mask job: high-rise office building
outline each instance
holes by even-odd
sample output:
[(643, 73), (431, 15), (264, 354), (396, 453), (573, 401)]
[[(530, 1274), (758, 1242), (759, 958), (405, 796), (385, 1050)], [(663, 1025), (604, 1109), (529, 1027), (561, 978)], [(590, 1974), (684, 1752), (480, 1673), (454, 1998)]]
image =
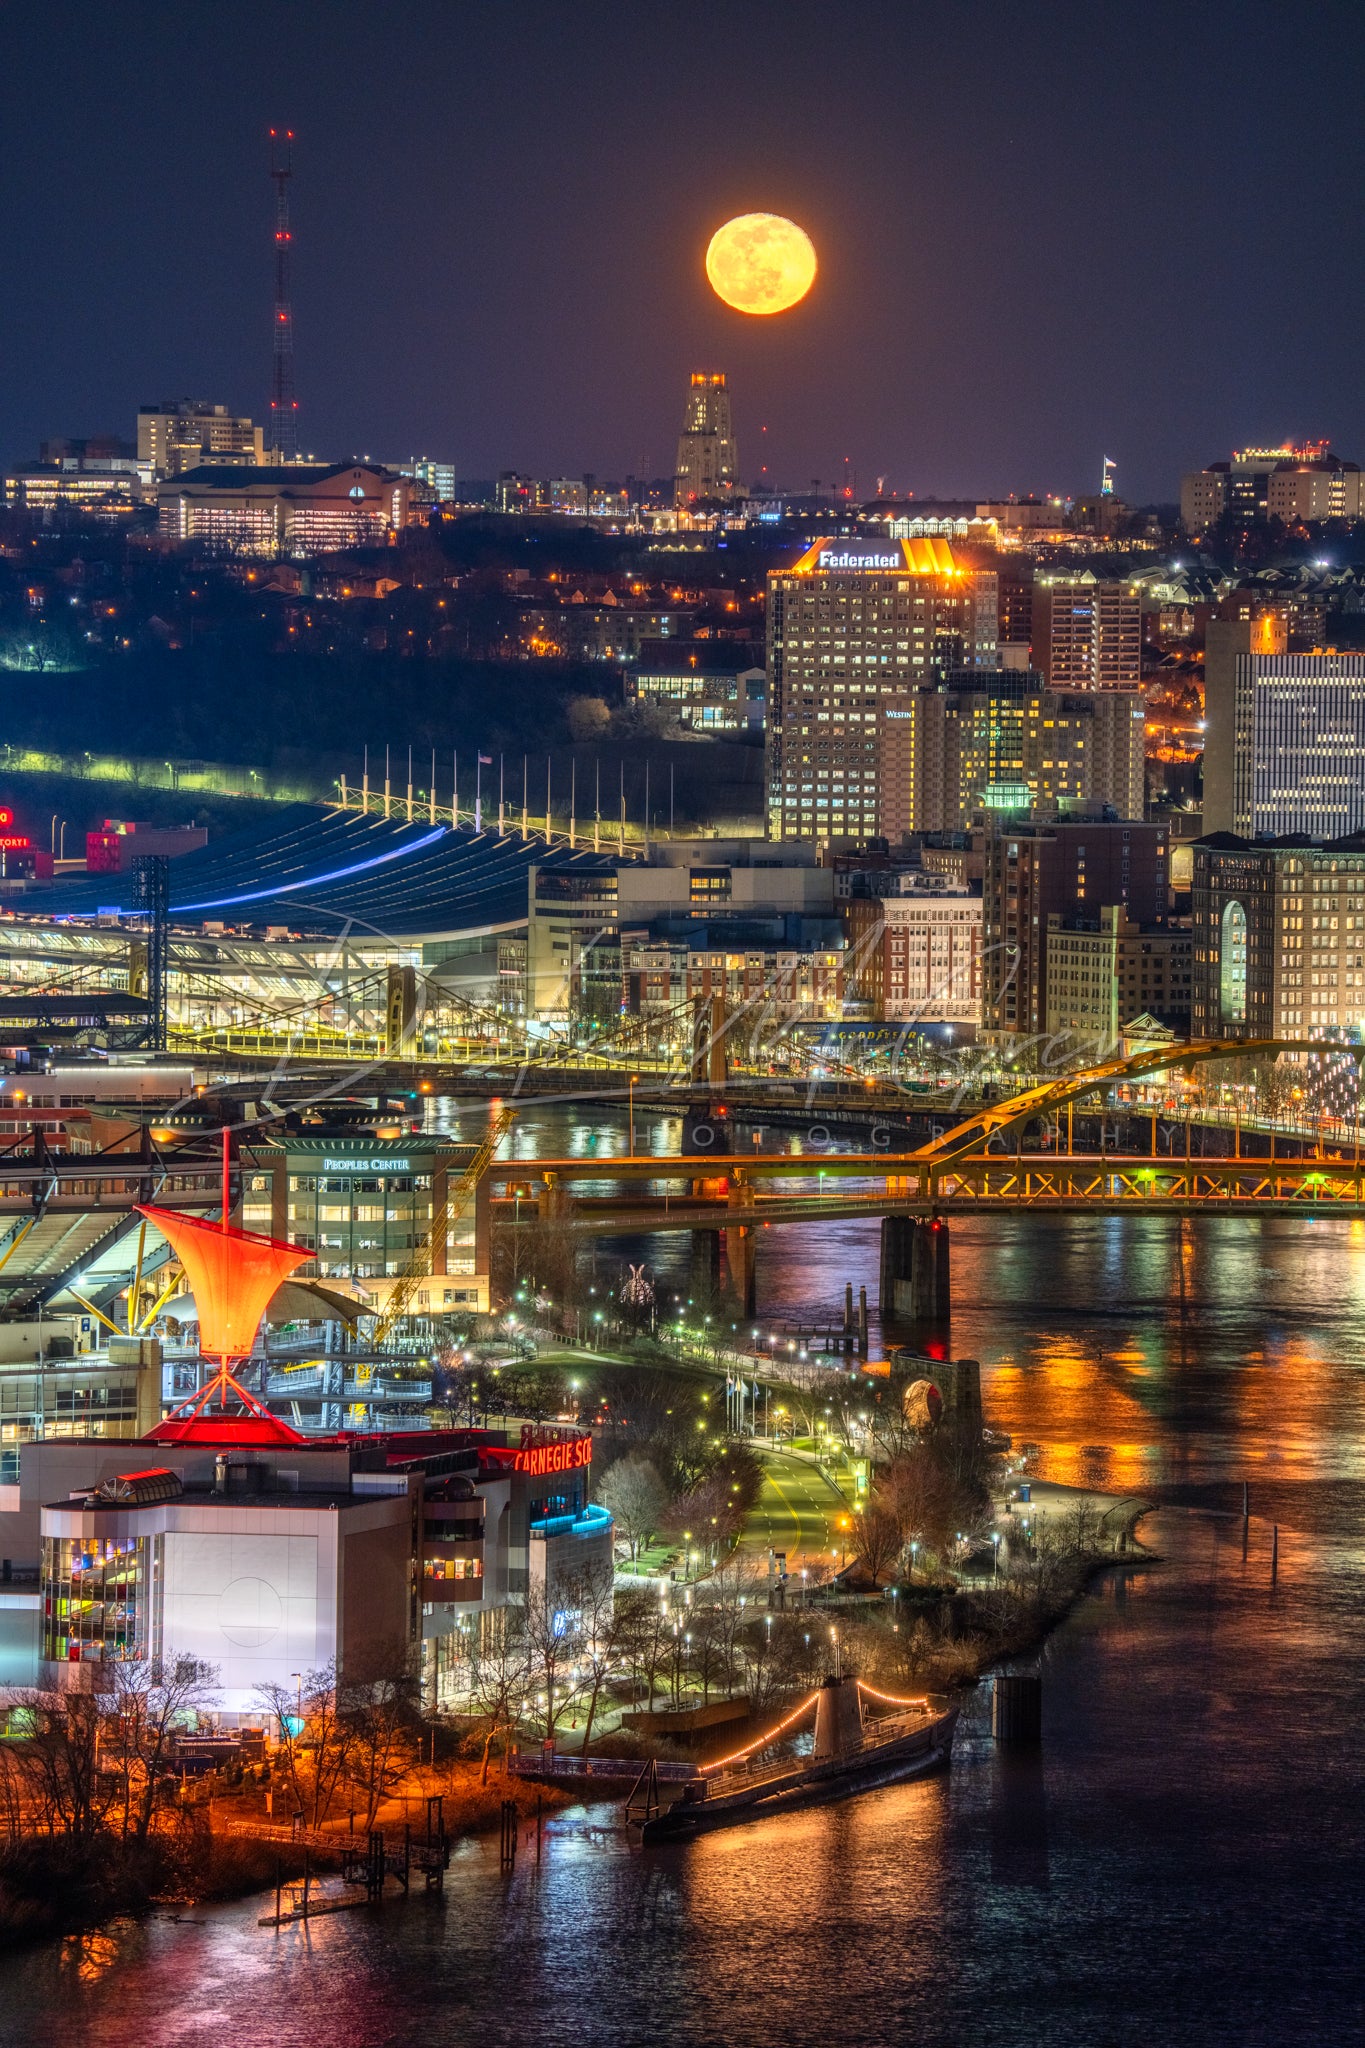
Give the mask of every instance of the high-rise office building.
[(768, 577), (768, 811), (771, 838), (861, 838), (880, 830), (883, 782), (914, 786), (914, 697), (918, 688), (956, 669), (996, 669), (996, 576), (959, 567), (947, 542), (940, 539), (839, 539), (818, 540), (792, 568)]
[(1206, 626), (1205, 663), (1205, 738), (1203, 768), (1203, 824), (1207, 833), (1230, 833), (1237, 830), (1237, 809), (1234, 800), (1234, 765), (1237, 748), (1236, 728), (1237, 658), (1254, 652), (1282, 656), (1288, 647), (1285, 622), (1276, 609), (1238, 606), (1234, 617), (1211, 617)]
[(248, 418), (231, 415), (224, 406), (193, 400), (178, 400), (140, 407), (137, 417), (137, 454), (139, 463), (149, 469), (153, 480), (162, 480), (213, 462), (260, 465), (264, 462), (263, 431)]
[(1048, 1029), (1048, 937), (1051, 923), (1083, 925), (1098, 919), (1102, 910), (1116, 906), (1138, 925), (1161, 926), (1168, 913), (1168, 835), (1166, 825), (1092, 817), (1072, 819), (999, 819), (987, 838), (983, 890), (982, 1028), (999, 1037), (1031, 1036)]
[(1270, 475), (1267, 487), (1267, 516), (1291, 526), (1309, 522), (1360, 517), (1362, 506), (1362, 472), (1359, 465), (1331, 455), (1303, 457), (1280, 463)]
[(396, 472), (426, 484), (431, 490), (438, 503), (453, 501), (456, 495), (456, 475), (454, 465), (423, 457), (392, 465)]
[(1182, 475), (1180, 490), (1180, 524), (1188, 536), (1199, 538), (1218, 523), (1227, 508), (1229, 492), (1229, 463), (1218, 461), (1197, 472), (1190, 472)]
[(1102, 1059), (1118, 1044), (1125, 1027), (1141, 1017), (1150, 1017), (1185, 1036), (1190, 1020), (1191, 936), (1189, 929), (1164, 925), (1140, 927), (1120, 905), (1103, 906), (1096, 917), (1067, 921), (1055, 914), (1049, 921), (1047, 937), (1047, 999), (1045, 1027), (1050, 1038), (1069, 1034)]
[(1142, 818), (1145, 806), (1145, 736), (1142, 704), (1135, 693), (1049, 691), (1036, 671), (1001, 671), (994, 674), (958, 671), (939, 686), (918, 691), (907, 705), (895, 700), (887, 708), (878, 830), (892, 840), (906, 831), (963, 831), (978, 809), (1059, 811), (1110, 806), (1119, 818)]
[(1209, 832), (1232, 832), (1248, 838), (1294, 833), (1329, 840), (1365, 828), (1365, 654), (1287, 653), (1283, 621), (1269, 612), (1256, 620), (1209, 621), (1206, 652), (1205, 823)]
[(1253, 843), (1234, 834), (1216, 833), (1194, 844), (1191, 900), (1193, 953), (1192, 1036), (1254, 1039), (1359, 1030), (1365, 1023), (1365, 834), (1358, 833), (1326, 843), (1296, 836), (1280, 843)]
[(682, 509), (706, 501), (730, 500), (739, 490), (737, 453), (732, 424), (730, 395), (725, 372), (692, 372), (683, 427), (678, 444), (675, 483), (675, 504)]
[(1088, 571), (1069, 577), (1040, 576), (1035, 580), (1031, 620), (1033, 663), (1053, 690), (1137, 689), (1141, 682), (1142, 619), (1140, 594), (1136, 586), (1117, 580), (1101, 581)]

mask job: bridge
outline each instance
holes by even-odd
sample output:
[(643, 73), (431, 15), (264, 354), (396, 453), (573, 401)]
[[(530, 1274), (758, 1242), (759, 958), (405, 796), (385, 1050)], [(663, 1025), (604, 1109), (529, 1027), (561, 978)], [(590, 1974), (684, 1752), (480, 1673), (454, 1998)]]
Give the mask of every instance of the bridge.
[[(1087, 1096), (1170, 1069), (1285, 1052), (1361, 1056), (1363, 1049), (1295, 1040), (1208, 1040), (1112, 1059), (1089, 1069), (1038, 1083), (1001, 1102), (985, 1105), (922, 1145), (904, 1150), (751, 1154), (735, 1150), (731, 1133), (706, 1126), (717, 1149), (670, 1155), (496, 1161), (489, 1178), (504, 1191), (492, 1201), (493, 1217), (516, 1228), (536, 1224), (596, 1235), (692, 1230), (700, 1284), (718, 1284), (722, 1241), (731, 1294), (743, 1315), (754, 1314), (757, 1231), (775, 1224), (876, 1217), (881, 1221), (881, 1310), (930, 1324), (947, 1320), (950, 1298), (948, 1219), (955, 1214), (983, 1212), (1342, 1215), (1365, 1214), (1358, 1123), (1350, 1146), (1316, 1144), (1312, 1157), (1275, 1159), (1275, 1134), (1243, 1157), (1241, 1128), (1230, 1131), (1231, 1157), (1194, 1156), (1187, 1124), (1185, 1158), (1158, 1157), (1154, 1117), (1150, 1153), (1024, 1149), (1029, 1126), (1068, 1111)], [(607, 1193), (584, 1192), (602, 1181), (613, 1184)]]
[[(1184, 1158), (1158, 1154), (1155, 1111), (1148, 1150), (1074, 1147), (1071, 1110), (1089, 1096), (1177, 1068), (1282, 1053), (1362, 1057), (1365, 1049), (1279, 1039), (1242, 1042), (1206, 1041), (1161, 1048), (1039, 1082), (1004, 1100), (983, 1105), (915, 1145), (909, 1126), (924, 1129), (924, 1102), (898, 1095), (899, 1117), (871, 1091), (840, 1089), (836, 1099), (772, 1080), (726, 1089), (736, 1113), (701, 1116), (702, 1096), (685, 1083), (663, 1100), (689, 1110), (690, 1149), (682, 1154), (492, 1160), (486, 1167), (495, 1219), (515, 1229), (537, 1224), (590, 1235), (692, 1231), (698, 1281), (707, 1292), (720, 1281), (723, 1253), (730, 1291), (746, 1315), (755, 1307), (755, 1255), (759, 1230), (781, 1224), (875, 1216), (880, 1221), (882, 1311), (932, 1323), (948, 1314), (950, 1219), (966, 1212), (1355, 1215), (1365, 1212), (1358, 1124), (1329, 1144), (1320, 1134), (1289, 1141), (1293, 1157), (1274, 1133), (1227, 1129), (1228, 1156), (1206, 1156), (1210, 1132), (1183, 1126)], [(43, 1303), (102, 1296), (143, 1265), (137, 1202), (216, 1212), (221, 1200), (221, 1161), (216, 1132), (201, 1132), (159, 1145), (144, 1128), (137, 1141), (96, 1154), (54, 1152), (38, 1129), (0, 1149), (0, 1305), (13, 1314)], [(804, 1098), (825, 1124), (826, 1144), (838, 1124), (885, 1139), (874, 1148), (834, 1153), (823, 1148), (773, 1153), (741, 1151), (737, 1123), (794, 1113)], [(1128, 1131), (1141, 1124), (1148, 1111), (1129, 1106)]]

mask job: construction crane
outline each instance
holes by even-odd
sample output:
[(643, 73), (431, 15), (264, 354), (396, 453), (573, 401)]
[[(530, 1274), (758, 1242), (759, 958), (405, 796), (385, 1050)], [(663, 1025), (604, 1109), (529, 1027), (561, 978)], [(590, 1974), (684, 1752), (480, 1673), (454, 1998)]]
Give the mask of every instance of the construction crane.
[(435, 1250), (445, 1244), (452, 1207), (457, 1210), (475, 1189), (494, 1158), (496, 1150), (517, 1114), (515, 1107), (504, 1105), (493, 1113), (481, 1146), (453, 1183), (447, 1181), (445, 1194), (438, 1198), (434, 1194), (430, 1226), (399, 1275), (387, 1303), (374, 1328), (371, 1340), (372, 1348), (380, 1349), (397, 1323), (407, 1312), (419, 1284), (432, 1275)]

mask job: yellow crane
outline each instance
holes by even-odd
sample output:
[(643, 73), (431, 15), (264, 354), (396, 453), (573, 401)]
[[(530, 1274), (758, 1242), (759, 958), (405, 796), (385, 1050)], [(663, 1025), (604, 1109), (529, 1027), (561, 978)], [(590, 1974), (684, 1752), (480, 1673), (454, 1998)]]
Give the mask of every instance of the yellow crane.
[(395, 1325), (407, 1312), (420, 1283), (431, 1276), (435, 1249), (445, 1244), (452, 1207), (456, 1211), (474, 1190), (492, 1162), (497, 1148), (518, 1113), (514, 1107), (504, 1105), (492, 1114), (483, 1142), (455, 1181), (447, 1181), (445, 1194), (439, 1200), (434, 1196), (429, 1229), (415, 1248), (397, 1279), (386, 1306), (375, 1325), (371, 1340), (374, 1349), (380, 1349)]

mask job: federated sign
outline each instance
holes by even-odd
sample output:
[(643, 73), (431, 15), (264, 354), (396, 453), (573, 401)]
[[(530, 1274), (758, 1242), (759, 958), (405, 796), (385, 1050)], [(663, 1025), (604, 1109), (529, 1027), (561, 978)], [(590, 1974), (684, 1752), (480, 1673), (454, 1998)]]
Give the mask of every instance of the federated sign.
[(895, 569), (904, 567), (904, 558), (900, 551), (871, 551), (846, 548), (828, 548), (821, 552), (818, 559), (818, 567), (823, 570), (850, 570)]

